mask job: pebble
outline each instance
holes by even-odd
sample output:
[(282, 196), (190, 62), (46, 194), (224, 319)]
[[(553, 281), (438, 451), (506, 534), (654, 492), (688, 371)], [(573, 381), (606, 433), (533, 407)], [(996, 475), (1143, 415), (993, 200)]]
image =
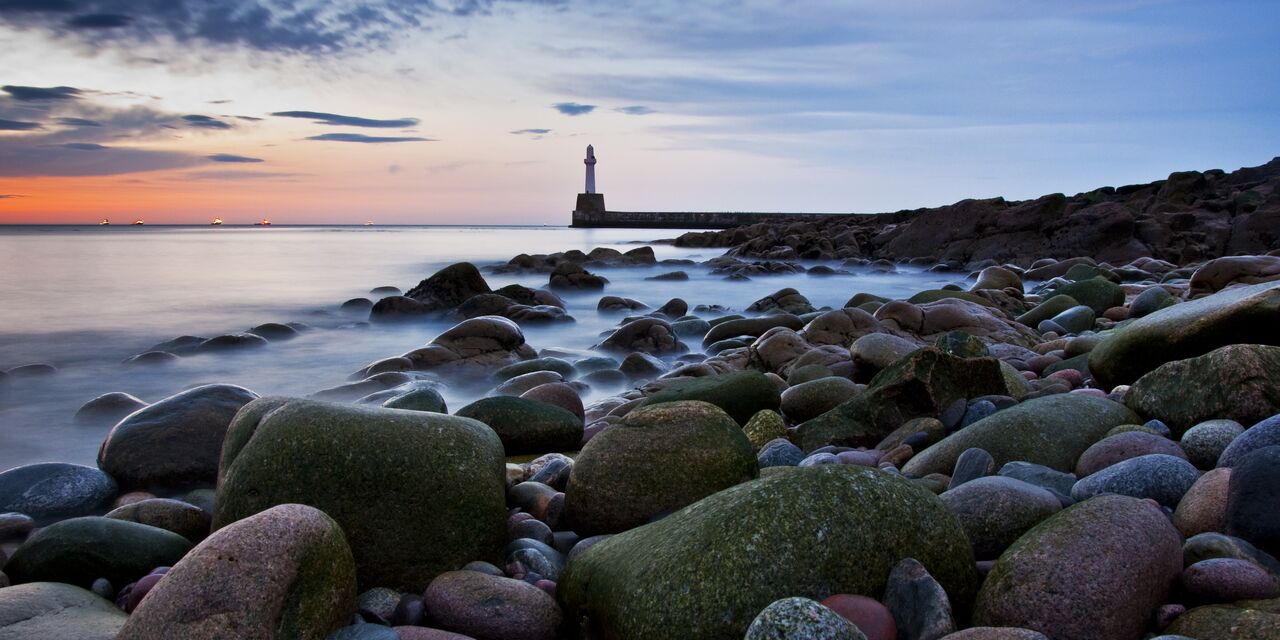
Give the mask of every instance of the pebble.
[(890, 573), (886, 584), (883, 601), (893, 617), (901, 640), (934, 640), (956, 630), (949, 598), (943, 588), (920, 562), (912, 558), (905, 558), (896, 565)]
[(810, 599), (797, 597), (791, 597), (775, 601), (759, 613), (747, 629), (744, 640), (799, 640), (803, 639), (842, 640), (867, 640), (865, 636), (855, 624), (828, 608)]
[(1189, 596), (1203, 603), (1222, 603), (1240, 600), (1271, 599), (1280, 596), (1280, 585), (1275, 578), (1262, 569), (1244, 560), (1221, 558), (1200, 561), (1186, 568), (1181, 577), (1181, 585)]
[(951, 478), (950, 487), (952, 489), (972, 480), (990, 475), (995, 472), (995, 461), (992, 455), (983, 449), (975, 447), (966, 450), (958, 456)]
[(1188, 458), (1198, 469), (1209, 469), (1214, 467), (1223, 453), (1237, 437), (1244, 433), (1244, 427), (1235, 420), (1211, 420), (1194, 425), (1183, 434), (1180, 443)]
[(824, 599), (820, 603), (856, 625), (868, 640), (897, 640), (898, 632), (893, 616), (887, 607), (876, 600), (863, 595), (837, 594)]

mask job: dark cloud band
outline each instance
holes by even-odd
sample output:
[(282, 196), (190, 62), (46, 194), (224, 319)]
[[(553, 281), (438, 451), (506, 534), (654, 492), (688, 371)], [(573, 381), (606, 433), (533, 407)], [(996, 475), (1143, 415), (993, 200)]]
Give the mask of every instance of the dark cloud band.
[(283, 111), (270, 114), (277, 117), (297, 118), (310, 120), (318, 124), (341, 126), (349, 126), (369, 128), (405, 128), (415, 126), (420, 122), (415, 118), (385, 119), (374, 119), (321, 112), (309, 111)]
[(332, 133), (308, 137), (307, 140), (316, 141), (343, 142), (368, 143), (428, 142), (438, 141), (430, 138), (405, 136), (367, 136), (362, 134), (348, 133)]

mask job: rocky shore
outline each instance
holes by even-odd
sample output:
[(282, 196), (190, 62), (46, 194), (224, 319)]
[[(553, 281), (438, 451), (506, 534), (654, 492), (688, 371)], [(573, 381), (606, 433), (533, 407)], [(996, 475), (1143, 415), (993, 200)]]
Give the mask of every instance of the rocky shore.
[[(502, 266), (451, 265), (410, 288), (342, 304), (376, 323), (452, 322), (428, 343), (357, 367), (348, 383), (301, 398), (266, 397), (230, 383), (198, 386), (151, 404), (120, 392), (92, 400), (76, 416), (86, 424), (111, 424), (94, 467), (62, 463), (31, 464), (0, 473), (0, 638), (112, 639), (551, 640), (557, 638), (1021, 640), (1280, 639), (1280, 275), (1279, 162), (1231, 173), (1176, 174), (1162, 183), (1019, 203), (967, 202), (931, 214), (820, 226), (775, 224), (683, 237), (677, 242), (730, 248), (708, 262), (658, 261), (650, 248), (517, 256)], [(736, 313), (709, 299), (636, 300), (610, 295), (606, 270), (635, 268), (670, 282), (701, 269), (734, 281), (808, 272), (813, 288), (849, 288), (844, 306), (818, 308), (797, 288), (780, 288)], [(618, 323), (587, 351), (527, 343), (525, 330), (543, 323), (571, 323), (564, 296), (589, 296)], [(899, 268), (905, 258), (939, 271), (970, 272), (967, 282), (892, 300), (858, 291), (858, 278)], [(298, 331), (282, 323), (216, 339), (174, 339), (134, 358), (130, 366), (157, 366), (196, 351), (265, 347)], [(480, 400), (450, 408), (440, 392), (460, 384), (485, 389)], [(489, 279), (515, 273), (547, 278), (545, 287), (490, 287)], [(802, 264), (798, 259), (847, 259), (844, 265)]]

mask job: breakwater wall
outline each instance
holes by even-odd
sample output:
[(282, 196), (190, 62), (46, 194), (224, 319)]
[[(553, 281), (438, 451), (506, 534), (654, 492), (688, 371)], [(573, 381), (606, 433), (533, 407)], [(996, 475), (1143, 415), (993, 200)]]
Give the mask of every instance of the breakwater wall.
[(593, 211), (580, 209), (573, 211), (571, 226), (589, 228), (660, 228), (683, 229), (722, 229), (764, 222), (797, 221), (820, 219), (850, 214), (818, 213), (767, 213), (745, 212), (649, 212)]

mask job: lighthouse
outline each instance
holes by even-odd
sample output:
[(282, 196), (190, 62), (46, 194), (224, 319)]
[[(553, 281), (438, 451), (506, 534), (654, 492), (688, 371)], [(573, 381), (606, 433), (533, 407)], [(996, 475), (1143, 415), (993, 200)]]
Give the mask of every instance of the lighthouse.
[(585, 222), (596, 215), (605, 213), (603, 194), (597, 192), (596, 188), (595, 171), (596, 159), (593, 146), (588, 144), (584, 161), (585, 169), (585, 187), (583, 192), (578, 194), (575, 209), (573, 213), (575, 224)]
[(595, 168), (597, 161), (594, 154), (594, 150), (592, 145), (588, 145), (586, 151), (586, 157), (584, 161), (585, 167), (585, 189), (584, 193), (591, 194), (596, 193)]

